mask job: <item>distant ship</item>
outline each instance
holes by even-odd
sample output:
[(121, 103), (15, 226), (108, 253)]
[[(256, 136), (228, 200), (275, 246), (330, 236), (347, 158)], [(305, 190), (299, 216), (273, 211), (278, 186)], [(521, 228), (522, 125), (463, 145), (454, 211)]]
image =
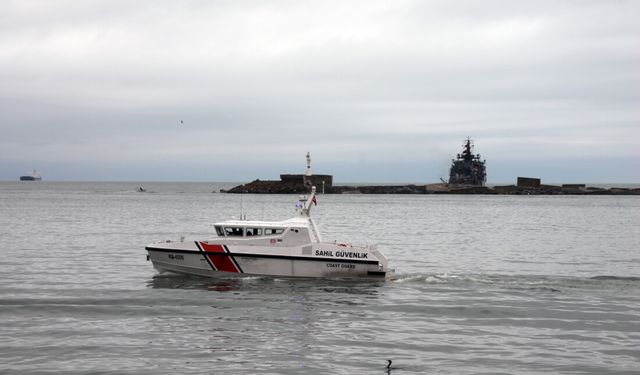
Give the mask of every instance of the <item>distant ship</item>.
[(42, 178), (35, 169), (34, 171), (30, 174), (32, 175), (26, 175), (20, 176), (20, 181), (41, 181), (42, 179)]
[(450, 175), (448, 183), (452, 185), (484, 186), (486, 179), (486, 168), (485, 166), (486, 160), (481, 160), (480, 154), (473, 155), (472, 150), (474, 146), (471, 139), (467, 138), (463, 146), (463, 150), (462, 154), (457, 154), (457, 158), (452, 161), (452, 165), (450, 169)]

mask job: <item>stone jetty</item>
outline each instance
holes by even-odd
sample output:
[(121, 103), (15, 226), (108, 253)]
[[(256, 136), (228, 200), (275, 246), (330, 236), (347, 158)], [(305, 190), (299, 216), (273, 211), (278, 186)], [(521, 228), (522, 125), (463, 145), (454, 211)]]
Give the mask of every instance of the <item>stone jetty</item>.
[[(307, 167), (304, 174), (280, 174), (280, 180), (262, 180), (258, 179), (220, 192), (229, 193), (274, 194), (305, 194), (309, 192), (312, 186), (316, 186), (318, 193), (335, 194), (448, 194), (519, 195), (640, 195), (640, 188), (633, 188), (613, 187), (609, 188), (589, 187), (584, 184), (564, 184), (559, 186), (542, 184), (540, 178), (524, 177), (518, 177), (515, 185), (497, 186), (484, 186), (485, 173), (483, 168), (480, 177), (469, 180), (471, 183), (451, 183), (451, 181), (468, 181), (460, 178), (462, 167), (452, 169), (456, 177), (447, 182), (431, 184), (379, 185), (353, 185), (333, 186), (333, 175), (319, 174), (313, 174), (311, 168), (311, 160), (309, 152), (306, 153)], [(467, 158), (474, 162), (479, 162), (480, 156), (471, 154), (471, 142), (468, 138), (465, 144), (465, 150), (458, 159), (465, 161)]]
[[(613, 187), (609, 188), (591, 187), (577, 188), (543, 184), (536, 188), (513, 185), (486, 187), (488, 186), (455, 186), (443, 184), (429, 184), (425, 185), (413, 184), (406, 185), (350, 185), (325, 187), (325, 194), (453, 194), (514, 195), (640, 195), (640, 188), (629, 188)], [(220, 192), (233, 193), (272, 194), (306, 194), (309, 190), (308, 186), (299, 183), (274, 180), (266, 181), (256, 180), (249, 183), (237, 186), (229, 190)]]

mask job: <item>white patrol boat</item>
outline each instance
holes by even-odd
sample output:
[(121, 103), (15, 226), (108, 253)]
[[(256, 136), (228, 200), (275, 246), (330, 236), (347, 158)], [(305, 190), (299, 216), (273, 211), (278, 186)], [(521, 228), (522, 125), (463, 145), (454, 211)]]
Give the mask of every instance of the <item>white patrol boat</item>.
[(157, 270), (205, 276), (255, 275), (268, 276), (330, 278), (389, 278), (393, 271), (388, 268), (388, 259), (374, 246), (358, 246), (346, 243), (330, 242), (323, 242), (316, 225), (310, 215), (311, 204), (316, 204), (316, 190), (313, 186), (310, 196), (301, 198), (297, 205), (298, 216), (288, 220), (276, 222), (258, 221), (227, 221), (214, 224), (217, 236), (211, 240), (179, 241), (166, 241), (152, 244), (146, 247), (148, 258)]

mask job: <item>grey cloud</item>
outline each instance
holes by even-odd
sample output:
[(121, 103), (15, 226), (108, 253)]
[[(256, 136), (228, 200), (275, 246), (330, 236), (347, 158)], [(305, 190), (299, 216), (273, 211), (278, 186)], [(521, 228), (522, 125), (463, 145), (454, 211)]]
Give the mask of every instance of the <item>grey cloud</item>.
[[(58, 161), (70, 165), (81, 160), (97, 163), (144, 163), (148, 171), (171, 160), (183, 166), (208, 160), (223, 160), (224, 165), (266, 164), (288, 166), (308, 149), (334, 167), (364, 162), (390, 166), (367, 180), (420, 179), (412, 164), (443, 166), (457, 151), (462, 137), (475, 137), (479, 151), (491, 161), (517, 173), (507, 161), (515, 155), (530, 164), (544, 163), (540, 153), (557, 158), (616, 158), (637, 164), (639, 144), (640, 54), (640, 28), (634, 18), (640, 9), (636, 2), (511, 1), (351, 2), (226, 2), (76, 1), (36, 2), (5, 2), (0, 17), (0, 159), (14, 166)], [(228, 167), (219, 179), (239, 176)], [(14, 179), (13, 171), (0, 174), (1, 179)], [(246, 178), (254, 177), (247, 167)]]

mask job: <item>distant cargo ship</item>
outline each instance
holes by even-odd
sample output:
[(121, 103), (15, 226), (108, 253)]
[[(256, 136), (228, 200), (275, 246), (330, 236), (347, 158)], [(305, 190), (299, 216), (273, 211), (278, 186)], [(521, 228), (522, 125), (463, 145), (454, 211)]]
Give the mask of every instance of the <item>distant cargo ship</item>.
[(34, 171), (30, 174), (32, 175), (26, 175), (20, 176), (20, 181), (41, 181), (42, 179), (42, 178), (36, 170), (32, 170)]
[(456, 159), (452, 160), (452, 165), (450, 170), (449, 185), (485, 186), (486, 178), (486, 172), (485, 161), (480, 159), (480, 154), (473, 155), (472, 150), (474, 146), (471, 139), (468, 137), (463, 146), (463, 150), (462, 154), (458, 154)]

